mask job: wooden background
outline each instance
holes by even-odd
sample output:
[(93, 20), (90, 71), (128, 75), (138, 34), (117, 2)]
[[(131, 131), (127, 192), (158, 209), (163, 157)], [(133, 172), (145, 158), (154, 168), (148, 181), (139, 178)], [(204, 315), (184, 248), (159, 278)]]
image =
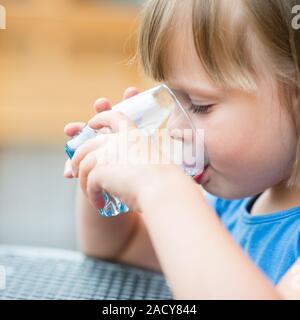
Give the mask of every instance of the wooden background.
[(137, 66), (128, 64), (129, 59), (135, 54), (139, 10), (138, 6), (116, 5), (112, 1), (46, 0), (0, 0), (7, 12), (7, 30), (0, 30), (0, 145), (7, 145), (55, 145), (62, 144), (66, 139), (63, 133), (63, 128), (66, 123), (72, 121), (87, 121), (93, 114), (92, 104), (97, 97), (106, 96), (114, 103), (120, 100), (124, 89), (132, 85), (145, 89), (155, 84), (145, 78)]

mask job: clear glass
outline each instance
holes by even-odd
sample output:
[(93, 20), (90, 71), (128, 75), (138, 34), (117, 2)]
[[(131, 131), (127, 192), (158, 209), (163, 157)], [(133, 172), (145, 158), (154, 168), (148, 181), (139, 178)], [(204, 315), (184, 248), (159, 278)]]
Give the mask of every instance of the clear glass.
[[(203, 171), (206, 156), (204, 150), (204, 135), (203, 131), (195, 128), (192, 121), (189, 113), (181, 104), (172, 90), (162, 84), (121, 102), (115, 105), (112, 110), (120, 112), (124, 114), (134, 121), (137, 127), (153, 139), (151, 140), (158, 144), (162, 152), (168, 159), (177, 164), (183, 169), (186, 174), (192, 177), (199, 174)], [(103, 191), (105, 207), (99, 211), (104, 216), (113, 216), (124, 213), (129, 211), (129, 208), (116, 197)], [(70, 158), (72, 158), (77, 148), (89, 139), (96, 137), (100, 133), (86, 126), (83, 130), (66, 144), (65, 150)]]

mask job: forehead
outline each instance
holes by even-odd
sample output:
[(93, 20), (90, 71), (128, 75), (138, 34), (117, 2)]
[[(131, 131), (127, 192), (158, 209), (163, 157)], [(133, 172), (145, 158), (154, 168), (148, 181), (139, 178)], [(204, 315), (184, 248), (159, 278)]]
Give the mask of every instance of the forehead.
[(171, 87), (184, 90), (193, 87), (198, 86), (210, 88), (211, 87), (215, 87), (210, 78), (207, 74), (197, 54), (194, 43), (191, 28), (186, 28), (185, 30), (178, 28), (177, 32), (174, 32), (168, 42), (166, 53), (165, 64), (164, 68), (165, 72), (165, 82)]
[[(246, 69), (250, 64), (250, 55), (247, 51), (248, 45), (248, 34), (246, 35), (247, 26), (245, 26), (245, 19), (238, 1), (233, 1), (227, 0), (223, 2), (216, 2), (215, 12), (211, 8), (207, 11), (202, 2), (194, 2), (197, 6), (191, 9), (192, 6), (177, 6), (170, 21), (170, 28), (165, 30), (167, 40), (162, 53), (164, 80), (171, 82), (177, 81), (190, 83), (199, 82), (211, 85), (216, 85), (216, 78), (219, 85), (224, 86), (230, 85), (228, 79), (238, 78), (238, 74), (243, 72), (242, 68)], [(237, 82), (237, 80), (233, 80), (231, 84)], [(213, 6), (214, 1), (209, 5)]]

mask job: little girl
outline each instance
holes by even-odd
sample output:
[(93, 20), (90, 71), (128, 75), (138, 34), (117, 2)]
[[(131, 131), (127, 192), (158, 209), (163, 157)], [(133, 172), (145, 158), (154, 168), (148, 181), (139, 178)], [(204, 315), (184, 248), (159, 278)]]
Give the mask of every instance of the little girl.
[[(112, 111), (107, 98), (96, 101), (95, 108), (98, 113), (88, 124), (95, 129), (110, 128), (113, 132), (89, 141), (79, 148), (72, 161), (66, 164), (65, 177), (79, 177), (81, 186), (78, 215), (81, 248), (86, 254), (156, 270), (164, 273), (176, 299), (300, 299), (300, 145), (299, 141), (300, 119), (300, 32), (292, 28), (293, 9), (299, 0), (171, 0), (149, 0), (144, 7), (139, 39), (139, 54), (145, 73), (157, 81), (166, 83), (179, 98), (189, 102), (187, 109), (192, 116), (195, 126), (204, 130), (206, 148), (209, 160), (199, 185), (189, 177), (176, 165), (110, 165), (112, 153), (107, 151), (116, 147), (118, 134), (125, 134), (113, 130), (122, 119), (128, 121), (129, 130), (136, 128), (125, 116)], [(100, 217), (96, 210), (104, 204), (100, 194), (103, 189), (119, 197), (131, 208), (133, 212), (112, 218)], [(80, 130), (84, 124), (70, 123), (64, 130), (70, 137)], [(123, 97), (127, 98), (137, 93), (136, 88), (129, 88)], [(131, 146), (139, 147), (140, 141), (134, 141)]]

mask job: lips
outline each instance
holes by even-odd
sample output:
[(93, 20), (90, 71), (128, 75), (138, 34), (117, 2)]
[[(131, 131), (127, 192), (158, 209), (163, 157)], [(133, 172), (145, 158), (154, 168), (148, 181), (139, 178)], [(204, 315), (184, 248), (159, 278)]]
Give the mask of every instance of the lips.
[(193, 177), (194, 181), (199, 184), (202, 182), (203, 178), (204, 177), (207, 170), (209, 166), (208, 163), (204, 168), (204, 170), (199, 174)]

